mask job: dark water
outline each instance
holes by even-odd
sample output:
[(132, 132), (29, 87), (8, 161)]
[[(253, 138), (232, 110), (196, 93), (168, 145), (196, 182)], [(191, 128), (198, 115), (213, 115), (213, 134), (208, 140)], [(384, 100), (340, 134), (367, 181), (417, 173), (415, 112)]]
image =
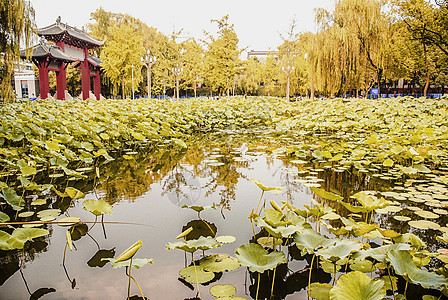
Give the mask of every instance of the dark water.
[[(27, 244), (23, 256), (21, 251), (0, 251), (0, 299), (28, 299), (30, 294), (41, 288), (52, 288), (57, 291), (45, 295), (41, 299), (126, 299), (128, 280), (124, 268), (113, 269), (110, 264), (90, 267), (88, 263), (97, 253), (115, 253), (115, 257), (139, 239), (144, 245), (136, 254), (136, 258), (154, 258), (154, 264), (149, 264), (138, 270), (132, 270), (132, 275), (138, 282), (145, 296), (151, 299), (188, 299), (196, 296), (196, 290), (193, 291), (179, 280), (178, 271), (185, 267), (186, 257), (182, 250), (165, 251), (165, 244), (174, 241), (188, 222), (197, 219), (197, 212), (180, 207), (185, 204), (202, 206), (216, 205), (216, 209), (202, 211), (200, 217), (217, 226), (217, 235), (234, 235), (237, 241), (205, 253), (225, 253), (233, 256), (236, 248), (250, 241), (253, 235), (252, 226), (248, 217), (260, 198), (262, 192), (250, 179), (258, 179), (268, 186), (283, 186), (283, 192), (279, 194), (265, 193), (264, 199), (279, 202), (288, 199), (293, 206), (302, 209), (304, 204), (310, 205), (313, 195), (308, 187), (296, 180), (311, 175), (298, 172), (301, 167), (289, 162), (287, 146), (294, 142), (289, 139), (260, 138), (256, 140), (229, 135), (225, 139), (209, 136), (199, 140), (187, 150), (173, 149), (166, 145), (159, 145), (143, 149), (127, 149), (121, 153), (117, 153), (117, 160), (101, 166), (101, 179), (94, 180), (94, 172), (89, 173), (89, 179), (77, 182), (75, 186), (86, 193), (85, 199), (103, 199), (113, 205), (113, 214), (104, 216), (105, 225), (97, 224), (84, 236), (74, 242), (75, 249), (66, 253), (65, 269), (62, 263), (66, 241), (65, 233), (68, 228), (55, 225), (45, 226), (52, 233), (44, 240)], [(323, 179), (320, 183), (322, 187), (335, 189), (347, 197), (356, 191), (366, 189), (389, 190), (389, 183), (362, 173), (347, 171), (335, 171), (318, 163), (307, 167), (318, 171), (312, 171), (311, 177)], [(308, 276), (303, 261), (291, 260), (287, 269), (277, 271), (278, 293), (284, 299), (307, 299), (305, 287)], [(235, 271), (224, 273), (217, 283), (235, 285), (238, 296), (253, 299), (255, 286), (245, 268), (241, 267)], [(82, 221), (94, 221), (96, 217), (82, 208), (82, 199), (74, 201), (72, 206), (67, 212), (68, 203), (49, 195), (50, 207), (60, 207), (67, 215), (80, 217)], [(398, 228), (403, 225), (386, 215), (377, 216), (374, 221), (383, 227)], [(216, 299), (208, 292), (212, 285), (200, 286), (202, 299)], [(131, 283), (131, 295), (141, 295), (136, 285)], [(269, 290), (271, 284), (261, 281), (261, 289)], [(418, 234), (434, 241), (430, 235), (414, 230)], [(127, 152), (133, 159), (118, 158)], [(203, 251), (197, 251), (194, 258), (199, 260)], [(19, 260), (24, 260), (23, 269), (19, 270)], [(114, 224), (109, 222), (130, 223), (134, 224)], [(187, 258), (189, 264), (192, 256), (188, 253)], [(246, 152), (244, 141), (249, 145)]]

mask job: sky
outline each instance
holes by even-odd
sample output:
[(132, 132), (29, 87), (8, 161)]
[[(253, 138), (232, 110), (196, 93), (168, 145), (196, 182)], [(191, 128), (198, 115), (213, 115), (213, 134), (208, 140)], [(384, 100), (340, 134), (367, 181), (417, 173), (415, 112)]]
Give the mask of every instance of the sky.
[(57, 17), (61, 16), (61, 22), (81, 28), (90, 21), (90, 13), (101, 7), (107, 11), (130, 14), (163, 33), (169, 35), (174, 31), (182, 30), (181, 38), (193, 37), (197, 40), (205, 39), (204, 30), (216, 36), (217, 28), (216, 23), (211, 23), (211, 19), (219, 19), (228, 14), (230, 23), (234, 24), (239, 40), (239, 47), (249, 50), (275, 50), (282, 42), (282, 36), (287, 37), (292, 21), (296, 19), (296, 33), (311, 31), (316, 32), (313, 9), (320, 7), (331, 10), (334, 4), (333, 0), (238, 0), (160, 0), (156, 1), (148, 0), (74, 0), (70, 1), (60, 0), (30, 0), (35, 10), (35, 17), (38, 28), (55, 23)]

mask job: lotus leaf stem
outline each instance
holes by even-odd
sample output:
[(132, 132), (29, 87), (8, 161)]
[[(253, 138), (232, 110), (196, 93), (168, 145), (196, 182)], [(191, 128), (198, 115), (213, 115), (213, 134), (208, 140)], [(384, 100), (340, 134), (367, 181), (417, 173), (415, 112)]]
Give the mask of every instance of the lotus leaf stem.
[(271, 290), (270, 298), (271, 297), (272, 299), (273, 295), (275, 281), (276, 269), (277, 268), (274, 268), (273, 275)]
[(394, 287), (390, 273), (391, 273), (389, 267), (390, 266), (387, 266), (388, 274), (389, 279), (391, 284), (392, 293), (394, 300), (396, 300), (395, 296), (395, 292)]
[(313, 253), (313, 257), (312, 257), (310, 269), (309, 273), (308, 284), (308, 290), (307, 292), (308, 296), (308, 300), (310, 297), (310, 291), (311, 279), (313, 266), (315, 257), (317, 256), (315, 255), (317, 254)]
[(258, 298), (259, 289), (260, 283), (260, 273), (258, 272), (257, 271), (258, 275), (258, 280), (257, 284), (256, 297), (255, 299), (257, 300)]
[[(264, 190), (262, 190), (262, 193), (257, 205), (256, 212), (258, 215), (259, 213), (258, 212), (259, 206), (263, 197), (264, 193)], [(261, 211), (260, 212), (261, 214)]]
[(196, 285), (197, 289), (198, 297), (201, 298), (200, 295), (199, 285), (198, 281), (197, 272), (196, 265), (194, 259), (192, 260), (193, 264), (195, 273)]
[(128, 279), (129, 277), (128, 282), (128, 292), (127, 299), (129, 300), (130, 298), (130, 292), (131, 278), (132, 262), (133, 258), (131, 256), (130, 261), (129, 270)]

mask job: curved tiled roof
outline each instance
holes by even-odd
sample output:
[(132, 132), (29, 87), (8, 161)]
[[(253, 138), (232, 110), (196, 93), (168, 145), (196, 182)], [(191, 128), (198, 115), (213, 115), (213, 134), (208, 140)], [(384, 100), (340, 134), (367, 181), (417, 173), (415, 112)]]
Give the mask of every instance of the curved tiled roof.
[(84, 31), (71, 26), (60, 22), (60, 17), (58, 17), (57, 22), (53, 24), (43, 28), (38, 29), (38, 35), (41, 37), (45, 37), (48, 41), (58, 42), (62, 41), (66, 44), (74, 46), (80, 48), (85, 48), (90, 49), (97, 48), (103, 45), (104, 43), (93, 38), (85, 33)]
[[(32, 50), (32, 57), (35, 58), (43, 58), (48, 56), (52, 58), (66, 62), (73, 62), (77, 60), (65, 54), (63, 50), (58, 46), (54, 45), (41, 41), (38, 45), (34, 46)], [(20, 53), (22, 58), (26, 58), (26, 52), (27, 51), (23, 50)]]

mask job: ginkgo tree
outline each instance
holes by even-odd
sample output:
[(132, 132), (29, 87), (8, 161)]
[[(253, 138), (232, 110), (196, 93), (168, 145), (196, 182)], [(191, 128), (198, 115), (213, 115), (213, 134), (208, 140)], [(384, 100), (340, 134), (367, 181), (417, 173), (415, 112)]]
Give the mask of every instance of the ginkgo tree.
[(121, 88), (122, 98), (131, 90), (132, 86), (137, 87), (142, 78), (141, 73), (141, 58), (145, 52), (143, 45), (143, 38), (137, 22), (132, 22), (123, 21), (118, 24), (113, 25), (110, 32), (111, 39), (106, 41), (102, 51), (100, 57), (104, 62), (102, 66), (104, 74), (113, 86), (113, 94), (116, 95)]

